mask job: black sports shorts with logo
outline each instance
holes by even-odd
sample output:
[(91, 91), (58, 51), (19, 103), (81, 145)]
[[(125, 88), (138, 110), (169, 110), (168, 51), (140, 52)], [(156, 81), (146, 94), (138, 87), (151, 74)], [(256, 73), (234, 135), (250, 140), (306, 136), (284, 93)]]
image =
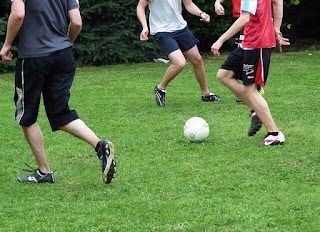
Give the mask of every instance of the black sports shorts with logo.
[(267, 80), (269, 69), (272, 48), (265, 48), (249, 50), (245, 50), (239, 47), (232, 52), (222, 65), (221, 68), (222, 69), (233, 71), (235, 74), (234, 78), (242, 80), (244, 85), (248, 85), (256, 83), (261, 86), (265, 86)]
[(16, 111), (15, 115), (17, 123), (22, 126), (29, 126), (34, 124), (37, 120), (41, 96), (42, 93), (45, 109), (52, 131), (56, 131), (60, 127), (65, 125), (74, 120), (79, 118), (77, 114), (74, 110), (70, 110), (69, 106), (70, 90), (75, 74), (75, 63), (73, 53), (71, 47), (69, 47), (46, 56), (33, 58), (24, 58), (18, 59), (16, 66), (15, 85), (15, 94), (14, 99), (16, 107)]

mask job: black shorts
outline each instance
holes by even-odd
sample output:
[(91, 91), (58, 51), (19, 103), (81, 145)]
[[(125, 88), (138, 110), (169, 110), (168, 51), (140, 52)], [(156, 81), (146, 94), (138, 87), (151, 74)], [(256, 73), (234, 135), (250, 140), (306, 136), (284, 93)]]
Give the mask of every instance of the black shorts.
[(194, 36), (187, 26), (186, 28), (173, 32), (159, 32), (155, 34), (155, 38), (159, 46), (163, 53), (167, 56), (174, 51), (179, 50), (179, 49), (183, 52), (187, 51), (194, 47), (199, 41)]
[(248, 50), (244, 50), (239, 47), (232, 52), (222, 65), (220, 69), (230, 70), (234, 72), (235, 74), (234, 78), (242, 80), (244, 85), (248, 85), (256, 83), (261, 86), (265, 86), (267, 80), (271, 56), (272, 48), (267, 48)]
[(29, 126), (34, 124), (37, 120), (41, 95), (43, 95), (43, 99), (46, 112), (52, 131), (56, 131), (60, 127), (65, 125), (74, 120), (79, 118), (77, 114), (74, 110), (70, 110), (69, 106), (70, 90), (75, 74), (75, 65), (74, 58), (71, 47), (53, 53), (45, 57), (29, 58), (19, 59), (16, 64), (15, 87), (15, 94), (14, 99), (16, 107), (16, 112), (15, 114), (17, 123), (22, 126)]

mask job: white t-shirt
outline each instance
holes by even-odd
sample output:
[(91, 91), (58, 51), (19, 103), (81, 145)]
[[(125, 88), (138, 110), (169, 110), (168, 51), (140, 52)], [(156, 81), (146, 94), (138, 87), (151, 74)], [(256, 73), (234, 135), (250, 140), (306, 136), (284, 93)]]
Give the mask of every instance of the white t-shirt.
[(172, 32), (183, 29), (187, 26), (187, 22), (183, 19), (182, 14), (182, 0), (149, 0), (148, 4), (150, 12), (149, 18), (150, 34), (153, 35), (159, 32)]

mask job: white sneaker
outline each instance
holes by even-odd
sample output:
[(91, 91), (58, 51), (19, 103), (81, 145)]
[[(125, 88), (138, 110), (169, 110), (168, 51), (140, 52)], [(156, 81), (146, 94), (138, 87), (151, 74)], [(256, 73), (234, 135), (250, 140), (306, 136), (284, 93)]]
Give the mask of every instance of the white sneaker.
[(285, 142), (285, 138), (282, 132), (280, 130), (277, 136), (270, 135), (266, 135), (266, 137), (259, 143), (255, 145), (259, 146), (266, 145), (266, 146), (271, 145), (281, 145)]

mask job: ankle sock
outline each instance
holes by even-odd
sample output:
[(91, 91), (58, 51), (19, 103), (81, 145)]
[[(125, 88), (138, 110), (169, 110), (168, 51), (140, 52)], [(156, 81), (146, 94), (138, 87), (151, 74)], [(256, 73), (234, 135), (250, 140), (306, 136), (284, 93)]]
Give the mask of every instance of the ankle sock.
[(98, 154), (98, 152), (100, 146), (100, 142), (102, 141), (99, 141), (95, 148), (95, 150)]
[(280, 132), (268, 132), (268, 135), (277, 136), (279, 133)]
[(44, 176), (45, 175), (47, 174), (45, 173), (44, 173), (39, 169), (38, 168), (39, 173)]

